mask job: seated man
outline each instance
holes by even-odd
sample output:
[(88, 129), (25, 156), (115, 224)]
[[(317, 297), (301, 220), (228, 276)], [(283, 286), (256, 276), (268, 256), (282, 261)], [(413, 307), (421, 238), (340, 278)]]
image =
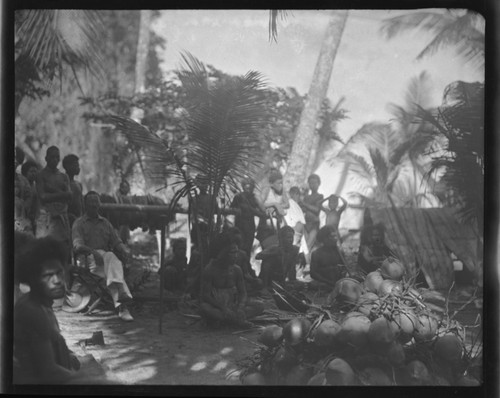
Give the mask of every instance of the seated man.
[(391, 251), (386, 245), (384, 240), (385, 234), (384, 226), (381, 224), (377, 224), (372, 226), (366, 226), (363, 230), (361, 235), (359, 252), (358, 257), (358, 265), (366, 274), (376, 270), (381, 266), (383, 261), (388, 257), (391, 256)]
[[(81, 381), (85, 380), (84, 374), (88, 374), (88, 368), (81, 367), (80, 362), (75, 354), (69, 350), (64, 338), (61, 334), (58, 322), (52, 308), (53, 300), (63, 298), (65, 294), (64, 271), (63, 265), (66, 260), (66, 249), (63, 243), (52, 237), (46, 237), (32, 241), (18, 257), (16, 263), (16, 279), (30, 286), (30, 292), (19, 298), (14, 309), (14, 357), (13, 378), (14, 384), (63, 384)], [(87, 382), (95, 384), (100, 380), (93, 378)], [(104, 376), (103, 369), (100, 376)]]
[(238, 246), (238, 252), (235, 263), (240, 267), (243, 273), (246, 289), (249, 294), (254, 294), (262, 289), (262, 281), (256, 276), (255, 272), (252, 268), (250, 262), (249, 256), (242, 248), (243, 237), (239, 229), (240, 228), (232, 227), (225, 232), (229, 235), (229, 239)]
[(204, 318), (209, 322), (213, 322), (246, 327), (252, 325), (245, 320), (256, 316), (263, 312), (263, 306), (259, 303), (253, 303), (247, 302), (247, 295), (242, 271), (240, 267), (235, 264), (236, 257), (239, 249), (236, 244), (232, 243), (228, 238), (224, 245), (223, 245), (216, 258), (212, 259), (203, 270), (201, 280), (201, 291), (200, 310)]
[(164, 285), (163, 285), (165, 289), (171, 292), (176, 291), (183, 291), (186, 287), (186, 275), (187, 261), (186, 252), (187, 248), (186, 244), (186, 240), (181, 238), (173, 240), (172, 247), (173, 254), (170, 259), (166, 259), (163, 265), (164, 269), (159, 272), (163, 271)]
[(272, 280), (276, 280), (280, 283), (284, 282), (287, 276), (289, 280), (295, 280), (296, 274), (296, 266), (299, 260), (299, 248), (293, 244), (295, 231), (290, 226), (283, 226), (279, 232), (279, 243), (268, 247), (256, 255), (256, 260), (262, 260), (260, 276), (263, 282), (264, 288), (270, 288)]
[(132, 296), (124, 278), (124, 274), (122, 261), (127, 260), (129, 256), (129, 252), (118, 236), (116, 231), (108, 220), (98, 214), (100, 206), (100, 201), (99, 194), (94, 191), (89, 191), (84, 198), (85, 212), (83, 216), (75, 220), (72, 228), (73, 244), (74, 251), (77, 258), (81, 255), (87, 256), (84, 259), (89, 266), (91, 272), (105, 279), (107, 287), (110, 293), (120, 318), (125, 321), (134, 321), (130, 313), (124, 302), (132, 299)]
[(343, 273), (341, 265), (343, 261), (337, 246), (337, 235), (335, 227), (329, 226), (324, 226), (318, 231), (317, 241), (322, 245), (313, 251), (311, 257), (311, 270), (310, 275), (312, 279), (334, 286), (337, 280), (341, 278)]

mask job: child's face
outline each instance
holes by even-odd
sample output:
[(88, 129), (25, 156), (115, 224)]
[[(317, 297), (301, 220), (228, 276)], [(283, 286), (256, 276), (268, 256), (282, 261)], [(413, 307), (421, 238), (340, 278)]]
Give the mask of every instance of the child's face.
[(337, 197), (333, 197), (329, 199), (329, 208), (332, 210), (336, 209), (338, 205), (338, 199)]
[(294, 191), (290, 193), (290, 196), (294, 201), (299, 202), (300, 200), (300, 192)]
[(309, 180), (308, 183), (310, 190), (316, 192), (318, 189), (320, 184), (318, 179), (317, 178), (313, 178)]

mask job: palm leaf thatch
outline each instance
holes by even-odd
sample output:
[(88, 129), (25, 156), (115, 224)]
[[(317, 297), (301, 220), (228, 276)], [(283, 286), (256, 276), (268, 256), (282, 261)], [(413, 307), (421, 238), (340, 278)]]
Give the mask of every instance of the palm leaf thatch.
[(454, 47), (457, 54), (478, 68), (484, 68), (484, 42), (485, 38), (484, 27), (484, 20), (482, 16), (472, 11), (460, 12), (453, 10), (449, 10), (443, 13), (441, 12), (418, 12), (395, 17), (384, 20), (381, 29), (382, 34), (388, 38), (392, 38), (404, 31), (413, 30), (419, 30), (433, 33), (434, 37), (415, 58), (420, 59), (433, 54), (445, 47)]
[(38, 70), (46, 77), (52, 79), (57, 73), (61, 79), (64, 72), (63, 65), (69, 66), (77, 80), (76, 69), (82, 68), (97, 76), (102, 76), (102, 64), (98, 45), (103, 29), (102, 21), (98, 12), (94, 10), (68, 10), (38, 9), (36, 10), (22, 10), (16, 11), (16, 22), (15, 31), (16, 47), (21, 50), (16, 55), (27, 54)]
[[(443, 168), (445, 173), (442, 179), (455, 193), (460, 204), (458, 213), (462, 222), (477, 223), (480, 231), (482, 230), (484, 197), (484, 85), (455, 85), (458, 95), (454, 95), (456, 101), (448, 101), (450, 105), (439, 108), (437, 116), (423, 109), (419, 109), (419, 117), (435, 126), (435, 133), (446, 138), (445, 152), (434, 159), (430, 173)], [(473, 90), (466, 90), (465, 87), (474, 88)]]

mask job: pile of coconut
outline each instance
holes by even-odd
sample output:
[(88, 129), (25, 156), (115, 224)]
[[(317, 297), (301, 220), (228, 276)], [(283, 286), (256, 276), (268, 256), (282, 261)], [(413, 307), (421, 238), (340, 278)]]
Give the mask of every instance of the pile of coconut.
[(249, 360), (240, 376), (244, 385), (421, 385), (478, 385), (481, 374), (479, 353), (465, 345), (465, 327), (448, 315), (446, 298), (437, 291), (415, 288), (415, 280), (405, 278), (403, 265), (397, 260), (390, 257), (382, 264), (381, 268), (368, 274), (364, 279), (344, 278), (337, 282), (325, 306), (311, 305), (308, 311), (288, 321), (267, 326), (262, 331), (257, 342), (259, 348)]

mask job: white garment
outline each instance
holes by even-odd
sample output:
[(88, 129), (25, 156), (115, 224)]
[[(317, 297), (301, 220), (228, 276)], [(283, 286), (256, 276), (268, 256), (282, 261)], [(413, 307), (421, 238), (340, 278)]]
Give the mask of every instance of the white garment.
[(102, 250), (97, 250), (103, 258), (104, 266), (97, 266), (94, 256), (92, 254), (88, 255), (86, 259), (90, 272), (106, 280), (106, 285), (110, 292), (116, 306), (119, 300), (124, 296), (130, 299), (133, 299), (131, 293), (125, 281), (122, 263), (113, 252), (109, 252)]
[(289, 203), (290, 207), (288, 208), (286, 213), (284, 217), (288, 226), (294, 228), (298, 222), (305, 224), (305, 221), (304, 214), (301, 208), (298, 204), (297, 202), (290, 198), (289, 199)]

